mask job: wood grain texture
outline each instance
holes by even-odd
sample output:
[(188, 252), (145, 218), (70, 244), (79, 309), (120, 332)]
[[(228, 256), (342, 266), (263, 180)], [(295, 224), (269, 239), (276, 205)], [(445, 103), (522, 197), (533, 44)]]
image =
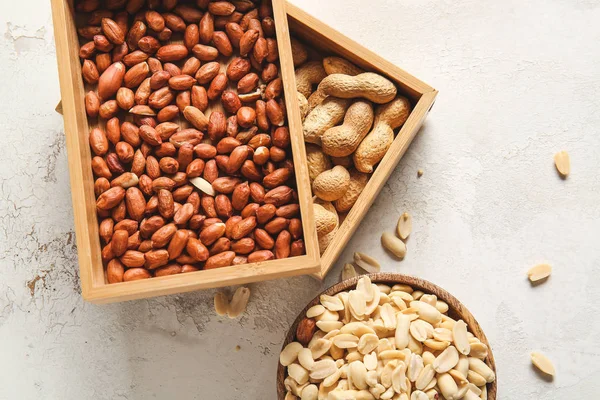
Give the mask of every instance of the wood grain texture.
[(377, 72), (389, 78), (398, 86), (400, 94), (407, 96), (411, 101), (413, 109), (408, 119), (397, 133), (394, 141), (384, 157), (378, 165), (358, 199), (348, 214), (344, 216), (337, 233), (321, 257), (321, 271), (313, 276), (319, 279), (324, 279), (328, 272), (335, 263), (351, 237), (358, 227), (386, 182), (418, 132), (434, 102), (438, 92), (428, 85), (315, 18), (290, 3), (286, 3), (288, 22), (291, 34), (308, 45), (320, 51), (322, 55), (338, 55), (369, 71)]
[[(89, 130), (97, 124), (95, 120), (88, 121), (84, 105), (85, 88), (81, 75), (81, 68), (78, 54), (80, 46), (75, 25), (72, 0), (51, 0), (61, 93), (61, 110), (63, 114), (70, 170), (70, 176), (82, 293), (84, 299), (96, 303), (107, 303), (180, 293), (203, 289), (240, 284), (318, 272), (320, 268), (318, 245), (314, 227), (311, 198), (306, 183), (309, 179), (306, 166), (301, 126), (292, 122), (299, 118), (299, 112), (289, 100), (292, 96), (286, 96), (286, 101), (298, 188), (298, 195), (304, 227), (306, 255), (290, 258), (210, 270), (115, 284), (107, 284), (101, 258), (101, 249), (93, 188), (94, 182), (91, 166), (91, 152), (88, 144)], [(273, 7), (282, 73), (289, 77), (289, 66), (293, 66), (283, 0), (273, 0)], [(283, 88), (288, 91), (289, 85)]]
[[(447, 303), (449, 307), (448, 315), (455, 320), (462, 319), (467, 324), (469, 331), (483, 343), (487, 346), (489, 350), (486, 364), (496, 373), (495, 361), (491, 347), (485, 334), (477, 321), (467, 308), (456, 298), (444, 289), (428, 281), (416, 277), (394, 273), (374, 273), (376, 274), (367, 274), (373, 283), (381, 283), (390, 285), (399, 284), (405, 284), (410, 285), (413, 289), (422, 291), (426, 294), (434, 294), (439, 299)], [(295, 339), (295, 334), (299, 322), (305, 317), (307, 309), (319, 303), (320, 296), (324, 294), (332, 296), (340, 292), (352, 289), (355, 289), (357, 283), (361, 276), (359, 276), (340, 282), (330, 287), (319, 294), (310, 302), (306, 306), (298, 315), (287, 334), (281, 350)], [(279, 400), (284, 400), (286, 391), (284, 384), (284, 380), (286, 376), (286, 369), (282, 365), (278, 363), (277, 372), (277, 394)], [(488, 400), (496, 400), (497, 392), (497, 373), (496, 380), (487, 385), (488, 395)]]

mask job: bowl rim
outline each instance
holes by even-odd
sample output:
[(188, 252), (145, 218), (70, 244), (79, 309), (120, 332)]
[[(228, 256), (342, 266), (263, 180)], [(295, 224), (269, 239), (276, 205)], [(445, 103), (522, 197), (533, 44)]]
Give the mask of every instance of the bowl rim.
[[(329, 295), (334, 295), (342, 291), (354, 288), (360, 278), (366, 275), (371, 279), (372, 283), (393, 284), (405, 284), (410, 286), (417, 290), (421, 290), (427, 294), (435, 294), (437, 298), (447, 303), (449, 307), (448, 315), (459, 315), (464, 320), (468, 327), (470, 332), (488, 347), (488, 356), (484, 362), (493, 370), (496, 375), (494, 382), (487, 384), (488, 400), (496, 400), (497, 388), (497, 373), (492, 348), (486, 336), (478, 322), (471, 313), (457, 298), (441, 287), (427, 280), (404, 274), (385, 272), (374, 273), (361, 275), (336, 283), (324, 290), (314, 297), (298, 315), (288, 331), (281, 348), (281, 351), (294, 339), (297, 327), (299, 323), (305, 316), (307, 310), (311, 307), (319, 303), (320, 296), (324, 294)], [(278, 358), (277, 377), (277, 394), (279, 400), (284, 400), (286, 391), (284, 386), (285, 372), (285, 368), (280, 364)]]

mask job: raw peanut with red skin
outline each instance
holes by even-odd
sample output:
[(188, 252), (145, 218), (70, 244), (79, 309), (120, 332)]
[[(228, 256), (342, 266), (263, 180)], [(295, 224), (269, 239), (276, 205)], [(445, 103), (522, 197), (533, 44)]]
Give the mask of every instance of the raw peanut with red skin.
[(177, 155), (177, 160), (179, 164), (179, 171), (183, 172), (187, 170), (187, 168), (192, 161), (194, 152), (192, 144), (183, 144), (179, 149)]
[(275, 242), (271, 236), (264, 230), (259, 228), (257, 228), (254, 232), (254, 237), (257, 244), (263, 249), (270, 250), (274, 247), (275, 243)]
[(208, 97), (210, 100), (214, 100), (220, 96), (228, 85), (228, 81), (227, 76), (223, 73), (219, 73), (212, 81), (207, 92)]
[(139, 177), (139, 181), (138, 185), (140, 189), (144, 194), (148, 196), (152, 196), (154, 192), (152, 186), (152, 179), (148, 176), (144, 174)]
[(177, 263), (184, 264), (194, 264), (198, 262), (197, 260), (187, 254), (184, 253), (175, 260)]
[(232, 22), (230, 22), (225, 25), (225, 30), (234, 48), (239, 48), (241, 39), (244, 34), (244, 31), (238, 23)]
[(230, 57), (233, 53), (233, 48), (230, 40), (226, 33), (222, 31), (214, 31), (212, 39), (213, 43), (219, 52), (221, 54), (226, 57)]
[(254, 152), (253, 159), (254, 163), (258, 165), (262, 165), (269, 161), (270, 154), (269, 149), (263, 146), (257, 148)]
[(124, 278), (124, 274), (125, 270), (123, 264), (117, 259), (113, 259), (108, 262), (106, 269), (107, 273), (107, 279), (108, 283), (116, 283), (123, 282)]
[(118, 89), (116, 96), (116, 100), (119, 107), (124, 110), (129, 110), (134, 106), (135, 102), (135, 96), (133, 91), (128, 88), (122, 87)]
[(302, 225), (301, 220), (297, 218), (294, 218), (289, 221), (289, 224), (288, 229), (294, 239), (296, 240), (301, 238), (303, 234), (303, 229)]
[(233, 261), (232, 264), (233, 265), (240, 265), (247, 264), (247, 257), (241, 256), (236, 256)]
[[(158, 134), (162, 141), (168, 141), (172, 135), (176, 133), (179, 129), (180, 128), (178, 124), (171, 122), (163, 122), (159, 124), (158, 124), (155, 129), (157, 134)], [(172, 144), (174, 149), (175, 148), (173, 144), (169, 143), (171, 146)]]
[[(225, 232), (226, 226), (223, 222), (218, 222), (207, 227), (202, 230), (199, 237), (203, 244), (208, 246), (214, 243), (218, 239), (223, 236)], [(205, 223), (206, 225), (206, 220)]]
[(194, 86), (196, 82), (195, 78), (188, 75), (182, 75), (184, 74), (180, 75), (174, 76), (169, 79), (168, 84), (171, 89), (179, 91), (182, 91), (190, 89)]
[[(184, 202), (188, 199), (192, 192), (193, 192), (194, 188), (192, 185), (185, 185), (183, 186), (178, 188), (174, 191), (172, 192), (174, 200), (177, 202)], [(193, 208), (192, 206), (192, 210), (193, 212)]]
[(152, 243), (152, 247), (156, 249), (159, 248), (165, 247), (169, 242), (177, 230), (176, 224), (171, 223), (162, 227), (152, 234), (151, 239)]
[(173, 221), (176, 225), (181, 226), (185, 225), (193, 215), (194, 208), (192, 204), (188, 203), (184, 204), (184, 206), (183, 204), (175, 214), (173, 218)]
[(169, 260), (173, 260), (180, 256), (183, 251), (186, 247), (189, 237), (188, 233), (184, 230), (178, 230), (173, 236), (171, 240), (167, 249), (169, 256)]
[(124, 169), (118, 158), (118, 156), (114, 153), (108, 153), (105, 158), (106, 163), (110, 171), (114, 174), (119, 175), (123, 173)]
[(169, 254), (167, 250), (152, 250), (154, 251), (149, 251), (144, 254), (145, 259), (145, 263), (144, 267), (150, 270), (163, 266), (167, 264), (169, 260)]
[(266, 194), (265, 189), (258, 183), (254, 182), (249, 184), (250, 191), (250, 195), (251, 197), (255, 202), (260, 204), (264, 202), (265, 194)]
[(195, 267), (192, 265), (186, 264), (181, 267), (181, 273), (185, 273), (199, 271), (199, 268)]
[(261, 73), (261, 79), (263, 82), (268, 84), (270, 82), (278, 76), (278, 69), (276, 65), (272, 63), (267, 63), (269, 64), (266, 64)]
[(277, 210), (275, 206), (271, 204), (266, 204), (264, 205), (259, 207), (256, 211), (257, 220), (259, 224), (265, 224), (275, 216)]
[(135, 151), (133, 158), (131, 169), (132, 173), (136, 174), (138, 177), (142, 175), (143, 174), (145, 170), (146, 160), (141, 151), (139, 149)]
[(135, 186), (139, 183), (139, 179), (138, 178), (135, 174), (127, 172), (126, 172), (111, 181), (111, 186), (120, 186), (126, 189)]
[(221, 102), (225, 110), (230, 113), (236, 113), (242, 106), (241, 102), (238, 95), (232, 91), (225, 90), (221, 96)]
[(276, 39), (272, 38), (267, 38), (266, 41), (267, 51), (268, 53), (266, 57), (267, 62), (271, 63), (275, 63), (279, 60), (278, 45)]
[(134, 187), (131, 187), (127, 189), (125, 198), (127, 210), (128, 213), (131, 218), (139, 222), (143, 217), (146, 205), (146, 201), (142, 192), (138, 188)]
[(102, 34), (102, 32), (101, 27), (97, 26), (83, 26), (85, 27), (78, 28), (78, 34), (85, 39), (90, 40), (92, 40), (95, 35)]
[(165, 225), (165, 220), (160, 216), (153, 216), (143, 220), (140, 224), (140, 233), (142, 238), (146, 239), (150, 238), (153, 234)]
[(242, 218), (248, 218), (252, 216), (256, 216), (256, 212), (259, 207), (259, 204), (255, 203), (250, 203), (243, 208), (240, 214)]
[(225, 1), (215, 1), (217, 2), (212, 2), (208, 4), (208, 9), (210, 13), (214, 15), (225, 16), (231, 15), (235, 11), (236, 7), (232, 3)]
[(260, 250), (252, 253), (248, 255), (248, 260), (247, 258), (248, 263), (262, 262), (265, 261), (273, 260), (275, 257), (273, 253), (269, 250)]
[(212, 39), (214, 31), (214, 21), (213, 16), (209, 13), (204, 13), (199, 23), (199, 35), (200, 43), (209, 44)]
[(183, 41), (186, 48), (191, 51), (191, 50), (195, 45), (199, 43), (199, 30), (198, 25), (192, 24), (190, 24), (185, 28), (184, 37)]
[(85, 99), (85, 103), (86, 113), (89, 117), (94, 118), (98, 116), (99, 112), (100, 104), (100, 100), (96, 93), (92, 91), (91, 91), (86, 94)]
[(139, 40), (137, 44), (140, 49), (145, 52), (149, 54), (153, 54), (156, 53), (161, 46), (160, 42), (155, 38), (151, 36), (144, 36)]
[(196, 230), (200, 229), (206, 217), (202, 215), (196, 214), (191, 217), (191, 218), (188, 223), (188, 228)]
[(107, 38), (113, 43), (119, 45), (124, 43), (125, 37), (125, 33), (117, 23), (113, 20), (109, 18), (103, 18), (101, 22), (102, 31)]
[(198, 83), (202, 85), (207, 84), (213, 80), (219, 73), (220, 69), (220, 65), (219, 62), (208, 62), (200, 67), (196, 73), (195, 78), (198, 82)]
[(99, 72), (96, 66), (92, 61), (88, 60), (84, 60), (82, 68), (82, 75), (85, 81), (89, 84), (94, 84), (98, 82), (99, 78)]
[(261, 22), (257, 19), (251, 19), (248, 23), (248, 25), (247, 29), (253, 29), (258, 31), (259, 33), (259, 37), (262, 38), (264, 37), (262, 26)]
[(139, 129), (139, 135), (142, 140), (147, 143), (151, 146), (157, 146), (161, 144), (162, 140), (157, 133), (155, 129), (148, 125), (142, 125)]
[[(135, 104), (140, 105), (145, 105), (149, 104), (152, 107), (158, 108), (160, 106), (154, 101), (149, 103), (149, 98), (157, 92), (153, 93), (150, 87), (150, 78), (146, 78), (139, 86), (135, 92), (134, 96), (134, 100)], [(152, 98), (154, 99), (157, 97), (155, 96)]]
[(176, 99), (176, 104), (179, 109), (180, 112), (183, 112), (184, 108), (191, 105), (191, 95), (190, 91), (184, 91), (177, 94)]
[(313, 337), (316, 330), (316, 324), (314, 320), (309, 318), (305, 318), (300, 321), (296, 330), (296, 338), (303, 346), (307, 346)]
[(99, 107), (99, 108), (98, 112), (100, 117), (104, 119), (109, 119), (115, 116), (117, 113), (119, 109), (118, 105), (116, 101), (117, 100), (110, 100), (105, 102)]
[(121, 126), (121, 135), (123, 140), (129, 144), (134, 147), (140, 147), (141, 141), (139, 134), (139, 128), (130, 122), (124, 122)]
[(252, 216), (251, 217), (245, 218), (239, 222), (233, 227), (232, 232), (232, 238), (236, 240), (244, 237), (251, 233), (257, 225), (256, 221), (256, 217)]
[(101, 249), (101, 258), (104, 263), (106, 263), (111, 260), (115, 257), (113, 253), (112, 252), (112, 245), (109, 243)]
[(226, 267), (232, 265), (233, 261), (236, 255), (234, 251), (228, 251), (215, 255), (209, 258), (208, 259), (205, 264), (204, 269), (210, 269)]
[[(146, 205), (145, 214), (146, 217), (151, 216), (157, 213), (158, 211), (158, 199), (156, 195), (152, 195), (148, 201)], [(150, 195), (146, 193), (147, 188), (143, 188), (142, 191), (146, 196)], [(150, 190), (152, 190), (151, 186), (151, 182), (150, 185)], [(139, 187), (142, 188), (142, 186)]]
[(244, 181), (244, 183), (237, 185), (234, 190), (232, 194), (232, 198), (231, 202), (234, 209), (240, 211), (245, 207), (248, 202), (250, 194), (250, 189), (248, 183)]
[(281, 186), (271, 190), (265, 194), (264, 202), (268, 204), (273, 204), (278, 207), (290, 203), (293, 199), (293, 190), (289, 187), (285, 186)]
[(275, 257), (278, 259), (288, 258), (290, 254), (290, 249), (292, 237), (289, 231), (284, 230), (279, 233), (275, 242)]
[(204, 161), (200, 159), (195, 159), (190, 163), (186, 169), (186, 173), (188, 177), (188, 178), (192, 178), (201, 176), (204, 169), (204, 165), (205, 165)]
[(285, 118), (284, 113), (281, 107), (278, 102), (272, 99), (267, 102), (266, 107), (266, 113), (269, 120), (273, 125), (279, 126), (283, 126)]
[(276, 146), (272, 146), (269, 151), (271, 161), (277, 163), (282, 162), (287, 159), (286, 158), (286, 151)]
[(252, 29), (248, 29), (241, 37), (239, 43), (239, 50), (241, 56), (247, 56), (253, 48), (259, 37), (259, 32)]
[[(172, 13), (165, 13), (162, 15), (165, 20), (166, 26), (174, 32), (184, 32), (186, 28), (185, 21), (180, 17)], [(163, 7), (166, 9), (170, 9), (164, 5), (165, 2), (163, 0)]]
[(237, 223), (241, 221), (243, 219), (241, 216), (237, 215), (238, 216), (233, 216), (228, 219), (227, 220), (225, 224), (226, 225), (225, 236), (231, 239), (232, 238), (231, 234), (233, 229)]
[(266, 39), (262, 37), (259, 37), (256, 41), (253, 47), (252, 55), (255, 60), (256, 60), (258, 64), (262, 64), (262, 63), (267, 57), (269, 53), (268, 45)]
[[(239, 132), (235, 135), (235, 138), (241, 142), (241, 143), (246, 144), (253, 139), (256, 135), (257, 137), (258, 128), (255, 126), (253, 126), (247, 130)], [(236, 120), (236, 125), (237, 123), (237, 116), (235, 116)]]
[(218, 50), (214, 47), (201, 44), (196, 44), (191, 50), (194, 56), (201, 61), (212, 61), (216, 59), (219, 55)]
[(132, 89), (140, 85), (148, 75), (150, 71), (149, 72), (149, 67), (147, 62), (142, 62), (131, 67), (125, 74), (124, 77), (124, 81), (125, 87)]
[(230, 137), (225, 137), (218, 142), (216, 148), (218, 154), (227, 154), (231, 153), (234, 149), (241, 145), (241, 144), (237, 139)]
[(113, 254), (117, 257), (119, 257), (124, 254), (127, 249), (127, 246), (129, 235), (126, 230), (118, 230), (113, 233), (111, 241)]
[(255, 124), (256, 118), (256, 113), (253, 108), (244, 106), (238, 109), (237, 114), (237, 119), (239, 126), (246, 128), (250, 127)]
[(290, 205), (285, 205), (278, 208), (276, 214), (279, 217), (288, 218), (292, 218), (300, 214), (300, 208), (298, 204), (288, 204)]
[(232, 174), (239, 170), (247, 159), (251, 155), (253, 151), (250, 147), (246, 145), (241, 145), (243, 146), (236, 147), (231, 153), (229, 157), (229, 161), (227, 165), (227, 173)]
[(193, 205), (194, 209), (194, 214), (198, 213), (200, 209), (200, 196), (198, 192), (192, 192), (187, 199), (187, 202)]
[(212, 196), (204, 195), (201, 199), (201, 206), (205, 213), (207, 217), (212, 218), (218, 217), (217, 216), (217, 214), (215, 204), (215, 200)]
[(156, 58), (163, 62), (170, 62), (179, 61), (183, 59), (188, 56), (189, 52), (186, 46), (182, 44), (168, 44), (160, 47), (156, 53)]
[(226, 75), (228, 79), (234, 82), (238, 82), (239, 81), (250, 73), (252, 65), (248, 59), (239, 57), (233, 59), (228, 66), (226, 71)]
[(94, 186), (94, 192), (97, 198), (99, 196), (111, 187), (109, 182), (107, 178), (103, 177), (100, 177), (95, 181)]
[(97, 156), (92, 159), (92, 169), (95, 175), (108, 179), (112, 178), (112, 174), (105, 161), (102, 157)]
[(181, 69), (176, 65), (172, 63), (166, 63), (163, 65), (163, 69), (167, 72), (173, 77), (181, 75)]
[(114, 45), (103, 35), (95, 35), (93, 39), (95, 48), (97, 51), (106, 52), (110, 52), (114, 47)]
[(231, 250), (235, 252), (237, 254), (248, 254), (250, 253), (254, 250), (255, 246), (255, 241), (251, 238), (246, 237), (239, 240), (231, 244)]
[(266, 188), (272, 189), (282, 185), (290, 178), (290, 171), (286, 168), (279, 168), (264, 177), (263, 183)]
[(111, 217), (115, 222), (119, 222), (125, 219), (125, 217), (127, 212), (125, 202), (125, 200), (122, 200), (116, 207), (112, 209), (110, 213)]
[(283, 149), (287, 148), (290, 144), (290, 138), (289, 129), (286, 127), (278, 127), (274, 132), (272, 137), (272, 141), (273, 145)]
[(273, 235), (277, 234), (283, 230), (288, 228), (290, 222), (286, 219), (281, 217), (277, 217), (275, 218), (265, 225), (265, 230), (269, 233)]
[(105, 155), (108, 151), (109, 147), (108, 140), (105, 134), (102, 130), (98, 128), (94, 128), (90, 133), (89, 138), (89, 143), (92, 150), (96, 155), (100, 156)]
[(262, 134), (262, 133), (253, 137), (248, 143), (249, 146), (255, 149), (261, 146), (270, 147), (271, 145), (271, 137), (267, 134)]
[(238, 178), (226, 177), (221, 177), (216, 179), (212, 182), (212, 186), (215, 191), (219, 193), (227, 194), (231, 194), (234, 190), (236, 185), (240, 183), (240, 181)]
[(154, 272), (154, 276), (157, 277), (165, 276), (174, 275), (178, 274), (182, 272), (182, 268), (180, 265), (176, 264), (170, 264), (163, 267), (157, 268)]
[[(160, 161), (159, 164), (161, 171), (162, 171), (166, 174), (174, 174), (179, 170), (179, 166), (178, 161), (171, 157), (165, 157), (163, 156)], [(173, 156), (174, 154), (174, 150), (175, 150), (173, 145)], [(172, 146), (172, 144), (168, 143), (166, 144), (168, 144)]]
[(174, 202), (172, 194), (170, 191), (163, 189), (158, 191), (157, 195), (158, 201), (158, 210), (161, 216), (168, 219), (172, 218), (174, 215)]
[(137, 250), (143, 253), (145, 253), (152, 250), (152, 242), (149, 240), (145, 240), (140, 243)]
[(176, 154), (177, 150), (174, 145), (169, 142), (163, 142), (159, 147), (155, 149), (154, 153), (156, 156), (161, 158), (161, 160), (158, 165), (161, 166), (161, 170), (163, 169), (163, 165), (168, 169), (171, 165), (165, 161), (163, 163), (162, 158), (172, 158), (172, 156)]
[(221, 237), (214, 243), (209, 252), (211, 256), (214, 255), (227, 251), (229, 251), (231, 247), (231, 243), (229, 239), (225, 237)]
[(259, 76), (255, 73), (249, 73), (239, 80), (237, 84), (237, 91), (241, 94), (245, 94), (254, 91), (258, 86), (259, 80)]
[(110, 242), (113, 235), (114, 229), (114, 221), (110, 218), (107, 218), (103, 219), (99, 226), (99, 234), (100, 236), (104, 241), (106, 243)]
[(181, 70), (181, 73), (186, 75), (195, 76), (201, 65), (201, 62), (197, 58), (192, 56), (187, 59), (183, 66)]
[(122, 60), (127, 53), (128, 55), (129, 49), (126, 43), (123, 43), (123, 44), (116, 46), (115, 47), (112, 51), (112, 60), (113, 62), (117, 62), (122, 61)]
[(139, 226), (138, 222), (130, 219), (125, 219), (115, 224), (114, 229), (115, 231), (119, 230), (123, 230), (127, 232), (129, 234), (127, 235), (132, 235), (136, 233), (138, 230), (138, 226)]
[(209, 121), (207, 130), (207, 134), (213, 143), (214, 143), (221, 139), (225, 135), (227, 126), (226, 125), (226, 117), (222, 112), (218, 111), (214, 111), (210, 113)]
[(129, 49), (132, 51), (136, 50), (138, 47), (138, 43), (145, 35), (147, 30), (146, 26), (143, 21), (137, 21), (133, 23), (133, 24), (127, 35), (126, 40)]
[(261, 100), (257, 100), (255, 105), (256, 113), (256, 122), (258, 127), (263, 131), (269, 131), (270, 123), (266, 113), (266, 103)]
[(131, 268), (136, 267), (140, 267), (144, 266), (145, 262), (144, 253), (137, 251), (131, 250), (127, 250), (120, 258), (120, 260), (126, 267)]
[(178, 148), (187, 143), (188, 143), (194, 146), (200, 143), (203, 137), (203, 133), (198, 130), (189, 128), (180, 131), (172, 135), (168, 140), (177, 148)]
[(227, 120), (227, 124), (226, 133), (228, 137), (236, 137), (238, 133), (239, 129), (237, 122), (237, 116), (235, 115), (231, 115)]
[(126, 282), (138, 280), (151, 278), (151, 274), (145, 269), (143, 268), (131, 268), (126, 271), (125, 272), (123, 276), (123, 281)]
[(158, 71), (152, 74), (151, 78), (150, 79), (150, 86), (152, 90), (157, 90), (167, 85), (168, 82), (171, 77), (170, 73), (166, 71), (162, 70), (164, 71)]
[(146, 172), (148, 176), (152, 179), (156, 179), (160, 177), (161, 175), (159, 163), (155, 157), (153, 156), (148, 156), (146, 159)]
[(120, 187), (112, 187), (101, 194), (98, 198), (96, 203), (96, 207), (101, 210), (110, 210), (116, 206), (124, 199), (126, 191)]
[(204, 179), (208, 181), (210, 183), (212, 183), (216, 180), (218, 176), (218, 168), (215, 160), (211, 160), (207, 161), (204, 168), (203, 175)]
[(147, 54), (140, 50), (136, 50), (132, 52), (123, 57), (123, 62), (126, 66), (131, 67), (145, 61), (149, 58), (148, 54)]
[(225, 195), (220, 194), (215, 197), (215, 208), (218, 216), (222, 218), (228, 218), (233, 215), (233, 210), (231, 202), (229, 198)]
[(191, 104), (195, 107), (204, 112), (208, 106), (208, 97), (206, 89), (202, 86), (194, 85), (191, 89)]
[(206, 143), (201, 143), (194, 146), (194, 155), (195, 153), (197, 158), (198, 157), (204, 159), (209, 160), (217, 155), (217, 149), (213, 145)]
[(304, 241), (302, 239), (292, 242), (292, 243), (290, 251), (290, 256), (299, 256), (305, 254), (305, 248)]

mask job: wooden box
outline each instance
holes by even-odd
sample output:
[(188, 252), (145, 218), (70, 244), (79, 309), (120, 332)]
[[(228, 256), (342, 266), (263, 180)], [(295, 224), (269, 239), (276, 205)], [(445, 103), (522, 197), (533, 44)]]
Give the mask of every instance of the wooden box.
[(291, 35), (306, 44), (318, 50), (324, 55), (337, 55), (352, 62), (365, 70), (382, 74), (391, 80), (397, 85), (400, 94), (404, 95), (411, 101), (413, 108), (408, 119), (398, 132), (392, 145), (374, 172), (356, 203), (343, 220), (336, 235), (321, 257), (321, 271), (314, 275), (322, 280), (337, 260), (345, 246), (358, 227), (380, 191), (419, 130), (434, 102), (438, 92), (431, 87), (357, 43), (351, 40), (295, 6), (287, 2), (288, 23)]
[[(93, 176), (91, 166), (91, 152), (87, 141), (90, 129), (84, 106), (84, 85), (81, 75), (81, 66), (78, 54), (80, 45), (76, 29), (73, 0), (52, 0), (53, 19), (67, 148), (70, 168), (70, 175), (82, 292), (83, 298), (94, 303), (106, 303), (192, 291), (200, 289), (232, 285), (317, 272), (319, 268), (319, 253), (313, 218), (305, 151), (301, 128), (300, 115), (294, 96), (286, 96), (286, 101), (299, 199), (305, 236), (306, 255), (279, 260), (270, 261), (113, 284), (107, 283), (101, 257), (101, 244), (99, 239)], [(273, 10), (276, 27), (281, 70), (285, 84), (285, 92), (294, 94), (291, 48), (283, 0), (273, 0)]]

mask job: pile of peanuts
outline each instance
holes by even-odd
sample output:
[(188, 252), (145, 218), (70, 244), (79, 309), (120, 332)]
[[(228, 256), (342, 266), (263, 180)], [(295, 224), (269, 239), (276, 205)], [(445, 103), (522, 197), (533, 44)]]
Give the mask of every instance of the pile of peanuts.
[(78, 28), (81, 44), (82, 75), (86, 84), (85, 107), (92, 129), (89, 135), (100, 237), (103, 243), (102, 254), (109, 283), (120, 282), (296, 256), (305, 253), (288, 130), (272, 8), (269, 0), (210, 1), (152, 0), (80, 0), (76, 5)]
[(487, 400), (487, 383), (495, 381), (495, 374), (484, 362), (488, 354), (488, 347), (469, 332), (466, 322), (448, 317), (448, 305), (431, 294), (426, 294), (407, 285), (395, 285), (373, 284), (367, 275), (359, 279), (355, 289), (331, 295), (321, 295), (319, 304), (309, 308), (297, 327), (295, 340), (287, 345), (280, 354), (280, 362), (287, 372), (284, 382), (287, 400), (372, 400), (376, 399), (411, 400), (443, 399), (448, 400)]
[(395, 84), (379, 74), (364, 71), (343, 58), (335, 57), (321, 58), (313, 49), (308, 49), (298, 40), (292, 39), (292, 51), (296, 73), (297, 95), (301, 111), (309, 171), (313, 193), (316, 197), (314, 207), (320, 250), (322, 254), (337, 232), (341, 219), (353, 207), (375, 168), (385, 155), (394, 140), (394, 130), (402, 126), (410, 115), (411, 107), (408, 99), (398, 94)]

